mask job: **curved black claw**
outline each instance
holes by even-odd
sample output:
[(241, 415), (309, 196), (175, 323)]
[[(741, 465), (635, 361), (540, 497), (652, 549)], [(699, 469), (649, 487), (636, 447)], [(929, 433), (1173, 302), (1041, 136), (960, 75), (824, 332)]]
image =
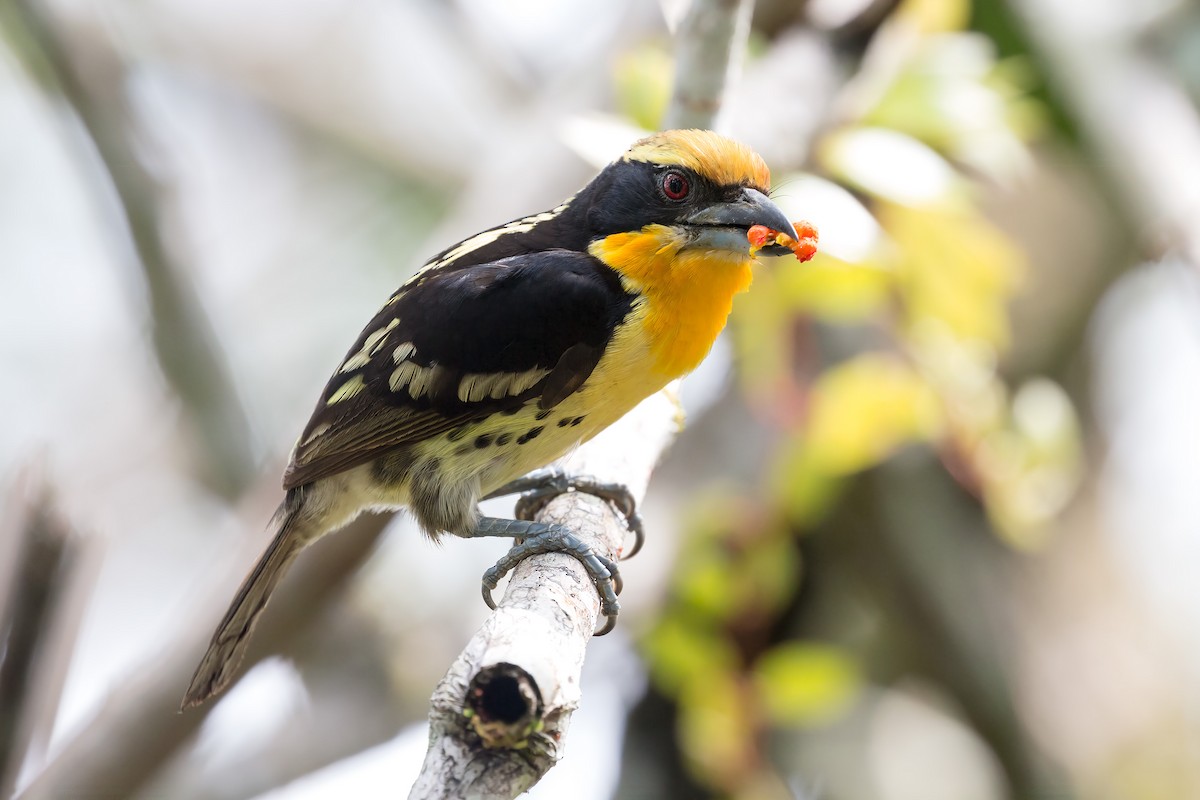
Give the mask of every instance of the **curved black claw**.
[(601, 612), (607, 619), (606, 624), (596, 635), (606, 634), (613, 629), (620, 608), (617, 596), (624, 586), (617, 564), (604, 556), (596, 553), (565, 526), (520, 520), (502, 520), (484, 517), (476, 535), (505, 535), (522, 539), (483, 574), (481, 586), (484, 602), (492, 609), (497, 608), (491, 593), (502, 578), (525, 558), (544, 553), (561, 552), (576, 558), (583, 565), (597, 590), (601, 601)]
[(631, 558), (641, 550), (645, 540), (645, 533), (642, 519), (637, 511), (637, 503), (629, 489), (623, 484), (612, 482), (602, 482), (588, 476), (570, 475), (558, 469), (544, 469), (532, 473), (512, 482), (489, 494), (488, 498), (521, 492), (515, 507), (515, 514), (518, 520), (534, 520), (538, 513), (554, 498), (573, 490), (593, 495), (609, 502), (625, 518), (627, 529), (634, 535), (634, 542), (629, 551), (621, 556), (622, 561)]

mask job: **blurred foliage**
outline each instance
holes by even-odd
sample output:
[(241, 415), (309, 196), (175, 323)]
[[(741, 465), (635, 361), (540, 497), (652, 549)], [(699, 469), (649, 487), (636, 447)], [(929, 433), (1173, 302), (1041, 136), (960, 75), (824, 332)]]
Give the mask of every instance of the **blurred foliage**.
[(621, 56), (614, 67), (614, 91), (618, 112), (644, 130), (657, 130), (670, 100), (674, 73), (673, 61), (664, 47), (657, 43), (649, 43), (632, 49)]
[[(853, 477), (911, 446), (934, 447), (949, 474), (982, 503), (1000, 539), (1017, 547), (1036, 547), (1079, 481), (1080, 431), (1074, 410), (1059, 386), (1042, 378), (1012, 391), (996, 371), (1010, 341), (1008, 307), (1025, 270), (1021, 252), (978, 208), (974, 180), (998, 180), (1027, 165), (1026, 142), (1045, 131), (1026, 61), (998, 58), (987, 37), (965, 31), (970, 5), (954, 0), (903, 1), (875, 36), (891, 61), (884, 87), (855, 119), (844, 119), (813, 144), (815, 174), (783, 174), (775, 185), (846, 187), (857, 248), (830, 246), (803, 268), (783, 258), (757, 272), (755, 291), (740, 297), (732, 327), (743, 392), (750, 405), (783, 431), (766, 488), (756, 494), (711, 491), (693, 516), (667, 605), (643, 641), (657, 689), (678, 701), (679, 743), (693, 776), (719, 794), (735, 797), (787, 796), (765, 787), (783, 785), (762, 748), (771, 731), (825, 725), (853, 708), (866, 680), (855, 654), (832, 643), (775, 637), (801, 589), (803, 568), (795, 540), (823, 520)], [(651, 126), (665, 66), (643, 53), (618, 69), (619, 105), (639, 124)], [(823, 228), (817, 205), (796, 210)], [(656, 78), (639, 88), (633, 76)]]

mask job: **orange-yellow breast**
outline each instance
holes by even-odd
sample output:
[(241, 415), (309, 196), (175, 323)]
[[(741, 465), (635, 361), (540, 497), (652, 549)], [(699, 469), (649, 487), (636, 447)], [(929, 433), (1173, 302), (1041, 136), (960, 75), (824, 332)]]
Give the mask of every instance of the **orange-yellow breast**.
[(749, 288), (752, 276), (750, 256), (728, 252), (685, 248), (681, 233), (667, 226), (650, 225), (637, 232), (615, 234), (593, 243), (590, 252), (618, 271), (627, 289), (640, 295), (629, 320), (648, 344), (650, 370), (668, 381), (694, 370), (707, 354), (726, 323), (735, 295)]

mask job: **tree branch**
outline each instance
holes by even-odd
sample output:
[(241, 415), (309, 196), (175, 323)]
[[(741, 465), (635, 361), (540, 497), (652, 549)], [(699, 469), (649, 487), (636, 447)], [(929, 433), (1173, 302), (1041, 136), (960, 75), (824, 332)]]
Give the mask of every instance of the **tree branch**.
[(671, 103), (665, 116), (664, 128), (711, 128), (721, 105), (731, 71), (740, 64), (754, 6), (753, 0), (692, 0), (691, 6), (681, 22), (676, 43), (675, 81)]
[[(599, 617), (599, 598), (580, 562), (568, 555), (553, 553), (526, 559), (516, 568), (500, 605), (471, 640), (434, 691), (430, 716), (430, 744), (423, 767), (409, 797), (419, 800), (442, 798), (513, 798), (530, 788), (561, 758), (567, 726), (580, 698), (580, 679), (585, 651)], [(653, 469), (679, 427), (680, 409), (672, 387), (651, 397), (565, 462), (566, 471), (624, 483), (640, 503)], [(574, 493), (555, 498), (537, 519), (565, 525), (597, 552), (616, 557), (626, 533), (625, 523), (607, 503), (589, 495)]]

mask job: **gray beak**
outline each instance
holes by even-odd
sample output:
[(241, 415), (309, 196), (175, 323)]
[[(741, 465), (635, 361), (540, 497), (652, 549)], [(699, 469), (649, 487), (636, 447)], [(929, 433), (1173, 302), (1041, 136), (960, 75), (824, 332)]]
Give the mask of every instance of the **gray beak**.
[[(785, 233), (794, 238), (798, 238), (792, 223), (778, 206), (759, 190), (744, 187), (739, 198), (732, 202), (717, 203), (698, 209), (685, 219), (686, 223), (696, 229), (698, 243), (725, 249), (746, 251), (750, 245), (744, 234), (751, 226), (760, 225)], [(768, 255), (785, 255), (790, 253), (788, 248), (778, 245), (770, 245), (761, 250)]]

